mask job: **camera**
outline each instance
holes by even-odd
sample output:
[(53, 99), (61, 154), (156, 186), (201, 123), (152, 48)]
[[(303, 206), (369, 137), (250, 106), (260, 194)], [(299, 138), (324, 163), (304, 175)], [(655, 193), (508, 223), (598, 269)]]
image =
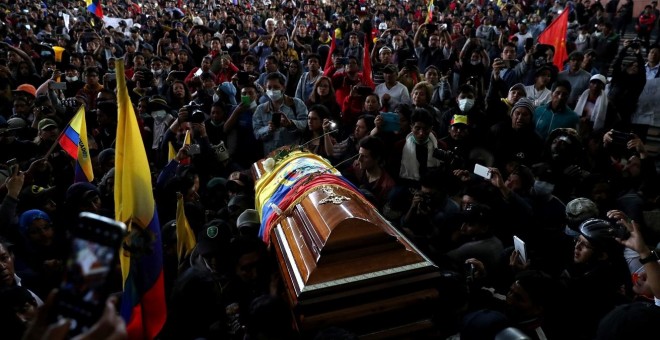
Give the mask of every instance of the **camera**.
[(433, 157), (447, 164), (451, 167), (460, 164), (460, 157), (453, 152), (454, 151), (439, 149), (441, 148), (436, 148), (433, 152)]
[(206, 118), (205, 114), (202, 110), (203, 106), (195, 102), (190, 102), (189, 104), (182, 107), (184, 110), (185, 108), (188, 113), (188, 118), (184, 122), (200, 123), (204, 122)]
[(612, 144), (623, 146), (627, 146), (627, 144), (630, 140), (634, 139), (634, 135), (630, 133), (620, 132), (622, 131), (613, 130), (611, 134), (612, 140)]
[(417, 67), (417, 60), (415, 59), (406, 59), (404, 63), (404, 67), (409, 68), (407, 69), (412, 69)]
[(430, 212), (432, 207), (432, 197), (430, 193), (418, 192), (417, 195), (421, 196), (421, 201), (420, 201), (418, 206), (419, 210), (426, 212)]
[(638, 38), (634, 38), (630, 43), (629, 47), (632, 49), (640, 49), (641, 47), (641, 40)]
[(188, 151), (188, 155), (191, 156), (196, 155), (201, 153), (201, 149), (199, 144), (191, 144), (189, 147)]

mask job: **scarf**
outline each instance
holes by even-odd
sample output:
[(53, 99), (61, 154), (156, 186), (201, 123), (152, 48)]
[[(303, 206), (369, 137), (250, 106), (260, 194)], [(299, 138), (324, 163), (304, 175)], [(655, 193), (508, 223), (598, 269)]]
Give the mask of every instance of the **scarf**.
[[(591, 114), (590, 120), (593, 124), (593, 130), (595, 131), (599, 130), (603, 128), (605, 124), (606, 115), (607, 111), (607, 94), (604, 89), (599, 96), (594, 104)], [(581, 117), (589, 95), (589, 90), (585, 90), (580, 97), (578, 101), (574, 110)]]
[[(409, 133), (406, 138), (406, 142), (403, 149), (400, 173), (401, 178), (416, 180), (420, 180), (419, 167), (419, 163), (416, 158), (416, 142), (413, 133)], [(433, 152), (438, 144), (436, 137), (431, 133), (428, 140), (425, 145), (426, 145), (428, 152), (427, 165), (429, 168), (434, 167), (438, 167), (442, 164), (439, 160), (433, 157)]]

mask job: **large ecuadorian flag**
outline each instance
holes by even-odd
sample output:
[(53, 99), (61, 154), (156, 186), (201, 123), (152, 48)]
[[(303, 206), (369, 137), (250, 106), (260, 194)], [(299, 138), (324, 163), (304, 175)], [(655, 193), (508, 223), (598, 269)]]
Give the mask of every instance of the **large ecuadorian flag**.
[(85, 110), (84, 106), (80, 106), (79, 110), (58, 138), (58, 143), (69, 156), (76, 160), (75, 173), (74, 182), (92, 182), (94, 178), (93, 170), (87, 137), (87, 133), (85, 117)]
[[(116, 144), (114, 193), (115, 197), (115, 219), (124, 222), (128, 227), (129, 236), (125, 242), (132, 252), (122, 250), (120, 258), (124, 287), (122, 299), (121, 314), (126, 322), (129, 339), (154, 339), (158, 334), (166, 321), (166, 309), (164, 287), (162, 246), (159, 222), (152, 190), (150, 169), (134, 110), (128, 94), (124, 70), (124, 60), (116, 60), (118, 111), (118, 122)], [(140, 244), (147, 249), (143, 251), (134, 249)], [(138, 250), (139, 254), (131, 254)]]

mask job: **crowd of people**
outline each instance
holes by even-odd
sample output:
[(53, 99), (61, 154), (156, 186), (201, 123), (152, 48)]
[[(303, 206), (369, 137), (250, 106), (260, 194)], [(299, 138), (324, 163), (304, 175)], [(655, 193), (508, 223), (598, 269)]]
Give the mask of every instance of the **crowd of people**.
[[(117, 127), (117, 77), (125, 77), (150, 165), (158, 216), (162, 229), (167, 320), (158, 338), (292, 339), (301, 336), (295, 331), (273, 254), (257, 235), (262, 220), (254, 207), (253, 163), (294, 145), (328, 159), (401, 232), (457, 283), (439, 293), (454, 301), (437, 316), (434, 338), (488, 339), (501, 332), (536, 339), (620, 339), (648, 333), (660, 312), (660, 266), (654, 250), (660, 238), (660, 185), (655, 159), (645, 145), (647, 127), (632, 122), (646, 82), (660, 77), (660, 47), (651, 41), (659, 37), (657, 0), (633, 14), (633, 1), (532, 1), (386, 0), (225, 1), (100, 1), (105, 20), (87, 10), (85, 1), (70, 2), (12, 0), (0, 2), (0, 164), (6, 164), (0, 171), (0, 312), (3, 316), (2, 338), (41, 338), (45, 331), (61, 337), (67, 325), (48, 328), (48, 312), (71, 252), (70, 226), (77, 224), (80, 211), (114, 217), (115, 142)], [(58, 138), (80, 106), (84, 106), (95, 181), (74, 183), (75, 161), (58, 144)], [(564, 11), (570, 11), (566, 44), (568, 59), (555, 64), (556, 46), (537, 43), (538, 35)], [(183, 196), (186, 216), (198, 240), (194, 252), (182, 262), (177, 256), (176, 227), (177, 193)], [(96, 338), (125, 336), (124, 321), (116, 316), (113, 296), (90, 336)], [(315, 334), (316, 339), (353, 339), (350, 329), (330, 328)], [(125, 75), (115, 74), (115, 63), (123, 58)], [(514, 236), (525, 243), (525, 252), (514, 245)], [(638, 39), (623, 39), (624, 34), (636, 32)], [(122, 291), (120, 279), (112, 287)]]

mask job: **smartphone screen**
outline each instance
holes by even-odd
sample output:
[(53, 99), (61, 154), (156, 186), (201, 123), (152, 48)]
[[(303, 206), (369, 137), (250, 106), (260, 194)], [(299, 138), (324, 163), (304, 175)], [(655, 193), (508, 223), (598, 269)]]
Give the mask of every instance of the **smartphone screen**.
[(281, 113), (277, 112), (276, 112), (272, 114), (272, 122), (274, 126), (279, 127), (281, 122)]
[(490, 179), (491, 177), (491, 173), (489, 168), (479, 164), (475, 164), (474, 170), (474, 174), (478, 175), (486, 179)]
[(520, 260), (524, 265), (527, 261), (526, 246), (524, 241), (518, 237), (514, 235), (513, 238), (515, 251), (518, 251), (520, 255)]
[(120, 247), (126, 227), (124, 224), (95, 214), (81, 212), (80, 225), (72, 229), (73, 238), (70, 256), (67, 260), (65, 272), (57, 298), (58, 317), (65, 317), (72, 320), (71, 329), (71, 335), (78, 334), (87, 330), (96, 322), (101, 315), (106, 300), (112, 289), (110, 284), (117, 273), (116, 268)]

